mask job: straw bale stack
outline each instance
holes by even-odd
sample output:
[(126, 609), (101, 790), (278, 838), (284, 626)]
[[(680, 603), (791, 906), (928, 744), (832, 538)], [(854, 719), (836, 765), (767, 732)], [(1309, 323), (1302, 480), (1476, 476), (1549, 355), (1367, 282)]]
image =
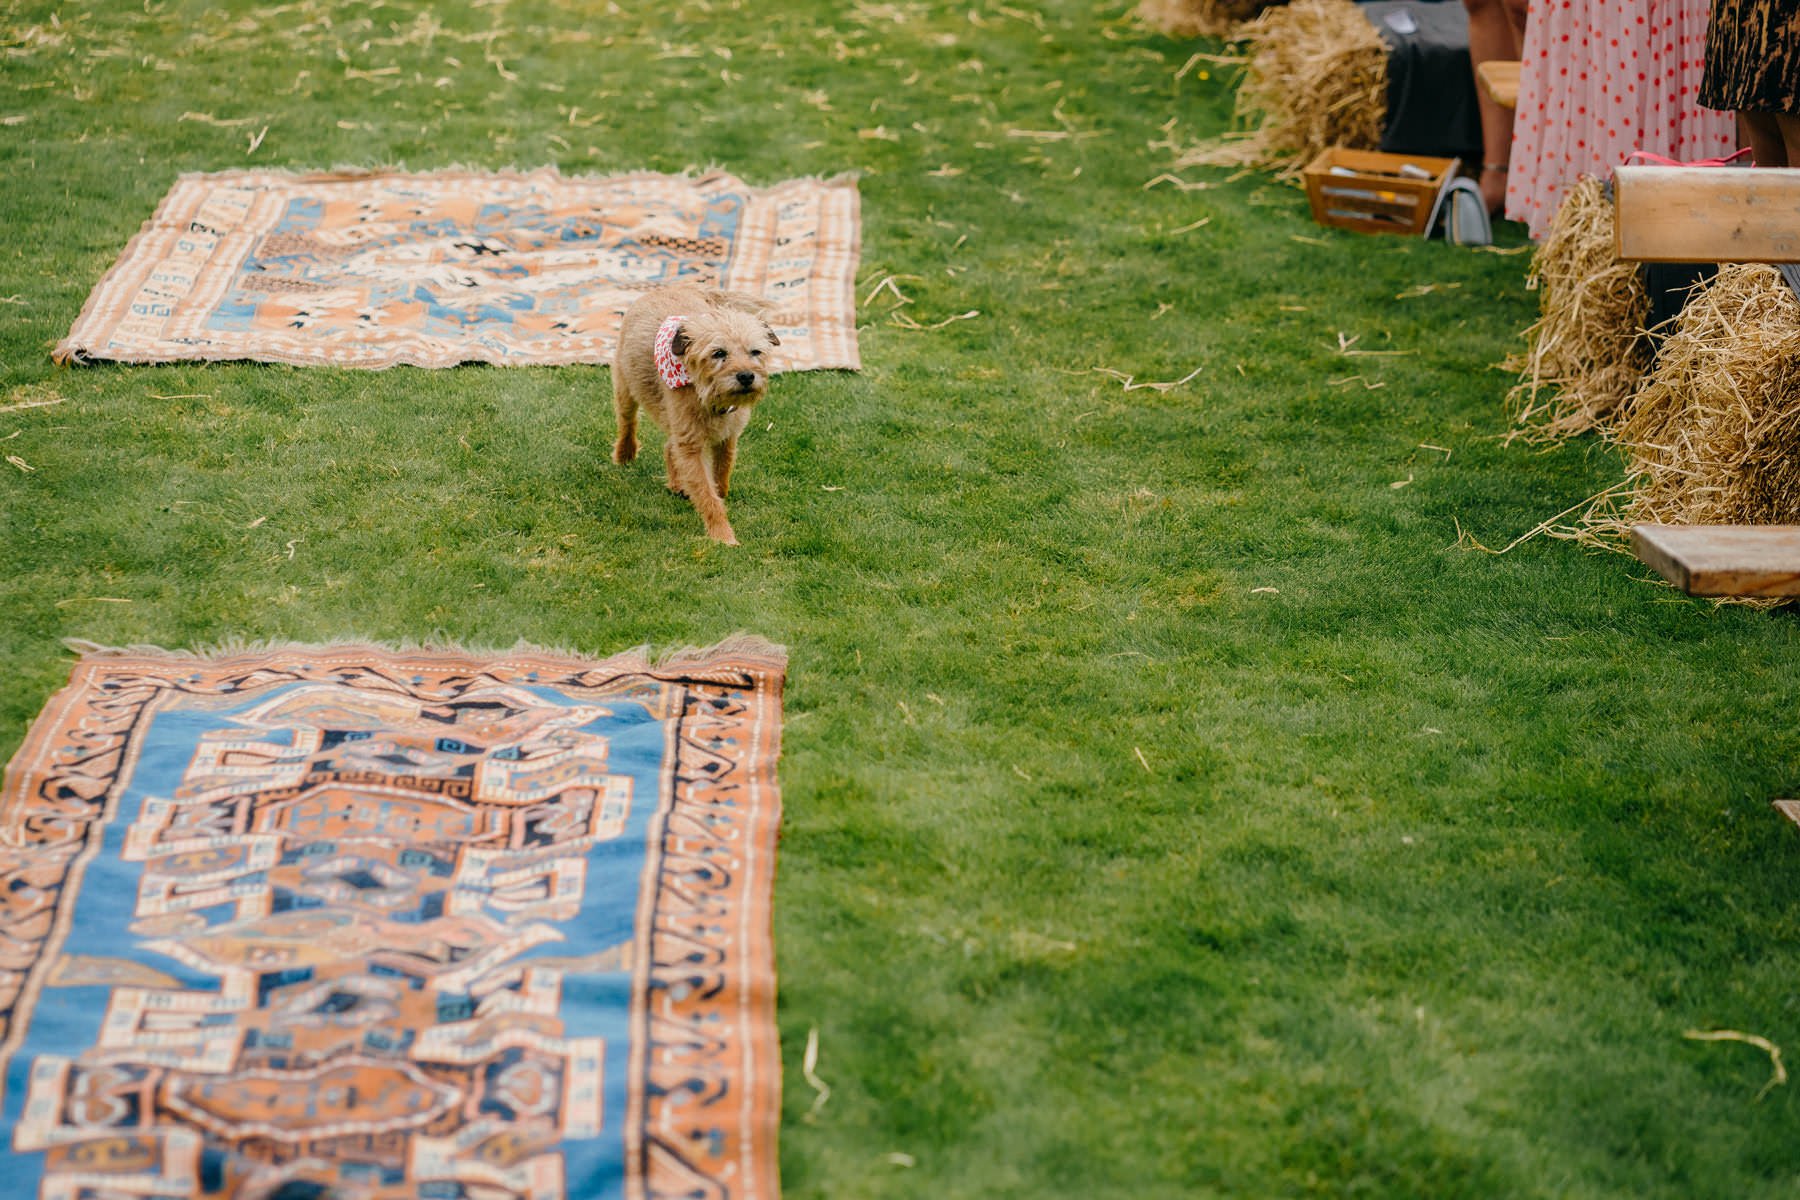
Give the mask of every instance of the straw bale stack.
[(1286, 5), (1269, 8), (1240, 27), (1235, 40), (1247, 42), (1250, 55), (1236, 99), (1237, 118), (1251, 126), (1248, 132), (1194, 147), (1181, 156), (1178, 165), (1251, 166), (1279, 168), (1287, 177), (1296, 174), (1319, 152), (1331, 146), (1373, 150), (1379, 143), (1386, 115), (1389, 52), (1385, 42), (1364, 13), (1350, 0), (1292, 0)]
[(1637, 266), (1617, 257), (1614, 206), (1605, 186), (1596, 177), (1584, 175), (1570, 188), (1532, 261), (1530, 286), (1540, 291), (1540, 319), (1525, 331), (1526, 350), (1508, 359), (1503, 367), (1522, 376), (1505, 398), (1515, 426), (1508, 437), (1549, 442), (1603, 426), (1626, 403), (1648, 366), (1652, 350), (1642, 331), (1650, 303)]
[(1695, 291), (1658, 352), (1656, 366), (1630, 400), (1611, 436), (1629, 452), (1629, 488), (1611, 510), (1591, 513), (1587, 523), (1598, 535), (1619, 534), (1635, 523), (1696, 524), (1800, 524), (1800, 302), (1775, 268), (1756, 264), (1724, 266), (1710, 286)]
[(1170, 37), (1228, 37), (1241, 23), (1286, 0), (1140, 0), (1136, 11), (1139, 19)]

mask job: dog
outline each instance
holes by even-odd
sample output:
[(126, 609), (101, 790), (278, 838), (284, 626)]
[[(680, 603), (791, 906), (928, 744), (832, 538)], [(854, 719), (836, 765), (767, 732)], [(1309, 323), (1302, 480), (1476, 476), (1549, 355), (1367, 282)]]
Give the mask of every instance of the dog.
[(640, 408), (648, 412), (666, 434), (664, 452), (669, 489), (688, 498), (702, 518), (708, 537), (727, 545), (739, 545), (724, 508), (739, 438), (767, 390), (769, 363), (779, 340), (761, 315), (768, 307), (756, 298), (694, 285), (679, 284), (660, 287), (638, 298), (624, 314), (612, 367), (617, 433), (612, 460), (623, 465), (637, 456), (637, 418)]

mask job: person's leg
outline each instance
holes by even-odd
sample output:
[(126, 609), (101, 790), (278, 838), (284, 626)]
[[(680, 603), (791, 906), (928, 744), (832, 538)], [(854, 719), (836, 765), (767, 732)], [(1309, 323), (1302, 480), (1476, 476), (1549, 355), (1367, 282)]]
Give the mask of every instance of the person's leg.
[[(1800, 161), (1789, 157), (1788, 144), (1784, 139), (1782, 126), (1774, 113), (1740, 111), (1736, 116), (1740, 142), (1751, 147), (1754, 165), (1761, 167), (1785, 167), (1792, 161)], [(1795, 118), (1780, 118), (1792, 122)]]
[[(1504, 202), (1506, 186), (1506, 166), (1509, 162), (1513, 127), (1513, 112), (1500, 105), (1478, 86), (1477, 95), (1483, 141), (1483, 159), (1479, 185), (1482, 197), (1490, 212), (1498, 212)], [(1468, 13), (1470, 60), (1475, 68), (1488, 61), (1517, 61), (1520, 56), (1520, 42), (1505, 0), (1463, 0)]]
[(1521, 57), (1529, 5), (1529, 0), (1503, 0), (1503, 5), (1514, 40), (1514, 58)]
[(1784, 145), (1785, 155), (1785, 165), (1791, 167), (1800, 166), (1800, 116), (1785, 114), (1776, 114), (1775, 119)]

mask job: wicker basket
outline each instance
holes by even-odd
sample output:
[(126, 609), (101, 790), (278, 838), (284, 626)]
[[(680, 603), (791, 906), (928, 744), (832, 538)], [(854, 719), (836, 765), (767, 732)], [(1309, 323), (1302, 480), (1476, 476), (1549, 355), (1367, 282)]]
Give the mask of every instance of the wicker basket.
[(1332, 147), (1321, 152), (1303, 171), (1313, 217), (1320, 224), (1359, 231), (1422, 235), (1426, 232), (1438, 198), (1460, 166), (1460, 159), (1397, 154)]

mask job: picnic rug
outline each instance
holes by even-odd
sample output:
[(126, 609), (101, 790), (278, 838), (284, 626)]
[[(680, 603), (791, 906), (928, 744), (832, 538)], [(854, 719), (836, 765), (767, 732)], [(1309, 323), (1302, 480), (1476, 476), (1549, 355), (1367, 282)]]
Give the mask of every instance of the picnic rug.
[(8, 1198), (240, 1197), (258, 1200), (774, 1199), (779, 1085), (769, 907), (779, 803), (775, 778), (785, 652), (754, 638), (652, 661), (639, 652), (591, 662), (548, 652), (397, 651), (366, 646), (279, 647), (207, 657), (134, 650), (89, 652), (33, 725), (0, 791), (0, 1159)]
[(527, 173), (450, 170), (422, 174), (235, 171), (183, 175), (95, 290), (68, 335), (52, 352), (58, 363), (96, 359), (140, 363), (198, 360), (248, 360), (348, 367), (575, 364), (609, 362), (621, 315), (640, 292), (670, 282), (713, 284), (768, 300), (782, 349), (777, 369), (859, 368), (853, 286), (860, 252), (860, 204), (854, 178), (800, 179), (756, 189), (728, 174), (579, 177), (547, 168)]

